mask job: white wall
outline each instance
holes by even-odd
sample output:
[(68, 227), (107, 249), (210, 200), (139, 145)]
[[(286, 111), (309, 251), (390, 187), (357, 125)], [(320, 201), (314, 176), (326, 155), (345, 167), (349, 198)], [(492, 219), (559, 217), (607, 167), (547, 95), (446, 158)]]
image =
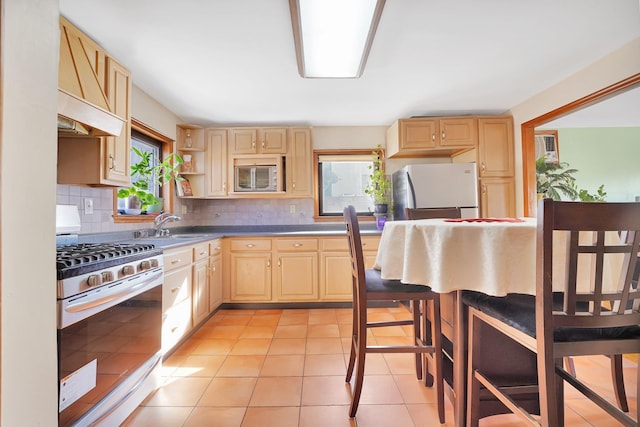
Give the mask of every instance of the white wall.
[(0, 423), (4, 426), (57, 426), (57, 394), (55, 285), (55, 209), (57, 134), (56, 130), (58, 50), (58, 0), (2, 0), (1, 33), (2, 40), (1, 77), (2, 93), (0, 101), (2, 108), (0, 139), (0, 249), (3, 260), (0, 264), (1, 332), (1, 380)]
[(640, 72), (640, 37), (627, 44), (586, 68), (511, 109), (514, 120), (514, 132), (516, 176), (516, 199), (517, 215), (523, 215), (524, 209), (523, 183), (522, 172), (522, 148), (521, 125), (526, 122), (624, 79)]
[(145, 92), (133, 84), (132, 97), (132, 117), (152, 128), (156, 130), (160, 133), (174, 140), (176, 139), (176, 125), (182, 122), (180, 118)]

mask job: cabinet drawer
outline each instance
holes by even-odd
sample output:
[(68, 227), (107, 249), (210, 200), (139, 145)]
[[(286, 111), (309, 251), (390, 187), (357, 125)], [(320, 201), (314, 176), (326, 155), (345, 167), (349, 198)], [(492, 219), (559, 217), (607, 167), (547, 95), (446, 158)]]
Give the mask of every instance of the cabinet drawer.
[(169, 271), (185, 266), (192, 264), (192, 248), (188, 247), (166, 252), (164, 254), (164, 267), (165, 271)]
[(231, 251), (271, 251), (271, 239), (235, 239), (231, 241)]
[(174, 306), (163, 314), (162, 333), (162, 350), (165, 354), (170, 350), (191, 330), (192, 322), (191, 304), (188, 300), (180, 303)]
[(163, 307), (163, 311), (165, 311), (174, 305), (191, 297), (192, 276), (190, 267), (184, 268), (172, 271), (165, 274), (163, 286), (163, 299), (162, 303)]
[(215, 239), (217, 240), (210, 241), (209, 244), (209, 252), (210, 256), (220, 255), (222, 252), (222, 244), (221, 239)]
[(196, 245), (193, 248), (193, 258), (194, 262), (200, 260), (205, 259), (209, 257), (209, 244), (207, 243), (204, 243)]
[(276, 249), (279, 251), (318, 251), (318, 240), (309, 238), (310, 239), (304, 238), (306, 239), (276, 239), (275, 242)]
[[(349, 251), (347, 236), (342, 238), (323, 239), (321, 245), (321, 251)], [(380, 237), (378, 236), (361, 236), (363, 251), (377, 251), (379, 243)]]

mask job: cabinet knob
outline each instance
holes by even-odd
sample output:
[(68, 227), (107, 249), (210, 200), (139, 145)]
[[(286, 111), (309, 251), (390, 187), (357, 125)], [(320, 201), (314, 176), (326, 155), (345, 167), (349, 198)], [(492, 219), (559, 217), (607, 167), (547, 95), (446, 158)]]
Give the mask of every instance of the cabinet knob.
[(201, 255), (207, 255), (207, 252), (206, 251), (202, 251), (198, 254)]
[(265, 143), (264, 139), (261, 144), (261, 146), (264, 150), (266, 144)]
[(486, 185), (487, 184), (482, 184), (481, 189), (482, 193), (485, 194), (487, 190)]
[(270, 268), (271, 266), (271, 261), (270, 257), (267, 261), (267, 267)]
[(441, 134), (441, 139), (444, 140), (446, 136), (445, 132), (443, 130)]
[(256, 141), (254, 141), (256, 140), (252, 141), (252, 149), (255, 149), (256, 147)]
[(434, 132), (432, 135), (432, 141), (435, 141), (436, 140), (436, 136)]
[(116, 168), (116, 162), (114, 157), (110, 153), (109, 157), (110, 163), (110, 168), (111, 170), (115, 170)]
[(250, 244), (246, 244), (246, 247), (251, 248), (255, 247), (255, 244), (248, 243)]
[(181, 262), (181, 259), (175, 259), (171, 261), (171, 263), (172, 265)]
[(481, 165), (481, 171), (484, 173), (486, 170), (486, 166), (484, 162), (482, 162)]
[(294, 244), (293, 246), (297, 248), (300, 247), (304, 246), (303, 245), (302, 243), (294, 243)]
[(281, 262), (281, 258), (278, 258), (278, 264), (277, 262), (278, 267), (281, 267), (282, 263)]
[(173, 293), (177, 292), (180, 288), (179, 287), (175, 287), (171, 289), (171, 293)]

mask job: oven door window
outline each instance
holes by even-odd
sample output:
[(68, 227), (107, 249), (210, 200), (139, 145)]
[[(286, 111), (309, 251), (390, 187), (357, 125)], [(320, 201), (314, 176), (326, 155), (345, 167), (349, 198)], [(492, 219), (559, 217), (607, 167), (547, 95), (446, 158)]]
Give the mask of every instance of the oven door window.
[[(72, 378), (76, 373), (80, 377), (79, 392), (60, 393), (61, 400), (66, 398), (75, 399), (72, 403), (60, 403), (59, 426), (70, 425), (83, 415), (120, 383), (132, 372), (141, 366), (161, 349), (162, 287), (158, 285), (119, 304), (58, 331), (58, 379)], [(95, 387), (91, 387), (91, 381), (95, 379)], [(91, 388), (85, 393), (83, 388)]]

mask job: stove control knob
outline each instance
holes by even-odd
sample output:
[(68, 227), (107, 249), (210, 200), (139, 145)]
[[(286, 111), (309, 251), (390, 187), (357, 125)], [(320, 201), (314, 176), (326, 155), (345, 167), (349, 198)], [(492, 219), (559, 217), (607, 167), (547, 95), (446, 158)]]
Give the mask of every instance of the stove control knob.
[(129, 265), (127, 265), (123, 267), (121, 271), (123, 276), (126, 276), (135, 274), (135, 270), (133, 266)]
[(152, 259), (150, 260), (151, 268), (155, 268), (159, 266), (158, 260), (156, 259)]
[(97, 275), (90, 275), (87, 279), (87, 285), (91, 287), (96, 286), (98, 286), (102, 284), (102, 279), (101, 275), (95, 274)]
[(102, 272), (102, 279), (103, 283), (109, 282), (114, 280), (114, 276), (112, 272), (110, 271), (104, 271), (106, 272)]
[(139, 271), (149, 270), (151, 267), (150, 261), (146, 260), (144, 261), (142, 261), (139, 266)]

